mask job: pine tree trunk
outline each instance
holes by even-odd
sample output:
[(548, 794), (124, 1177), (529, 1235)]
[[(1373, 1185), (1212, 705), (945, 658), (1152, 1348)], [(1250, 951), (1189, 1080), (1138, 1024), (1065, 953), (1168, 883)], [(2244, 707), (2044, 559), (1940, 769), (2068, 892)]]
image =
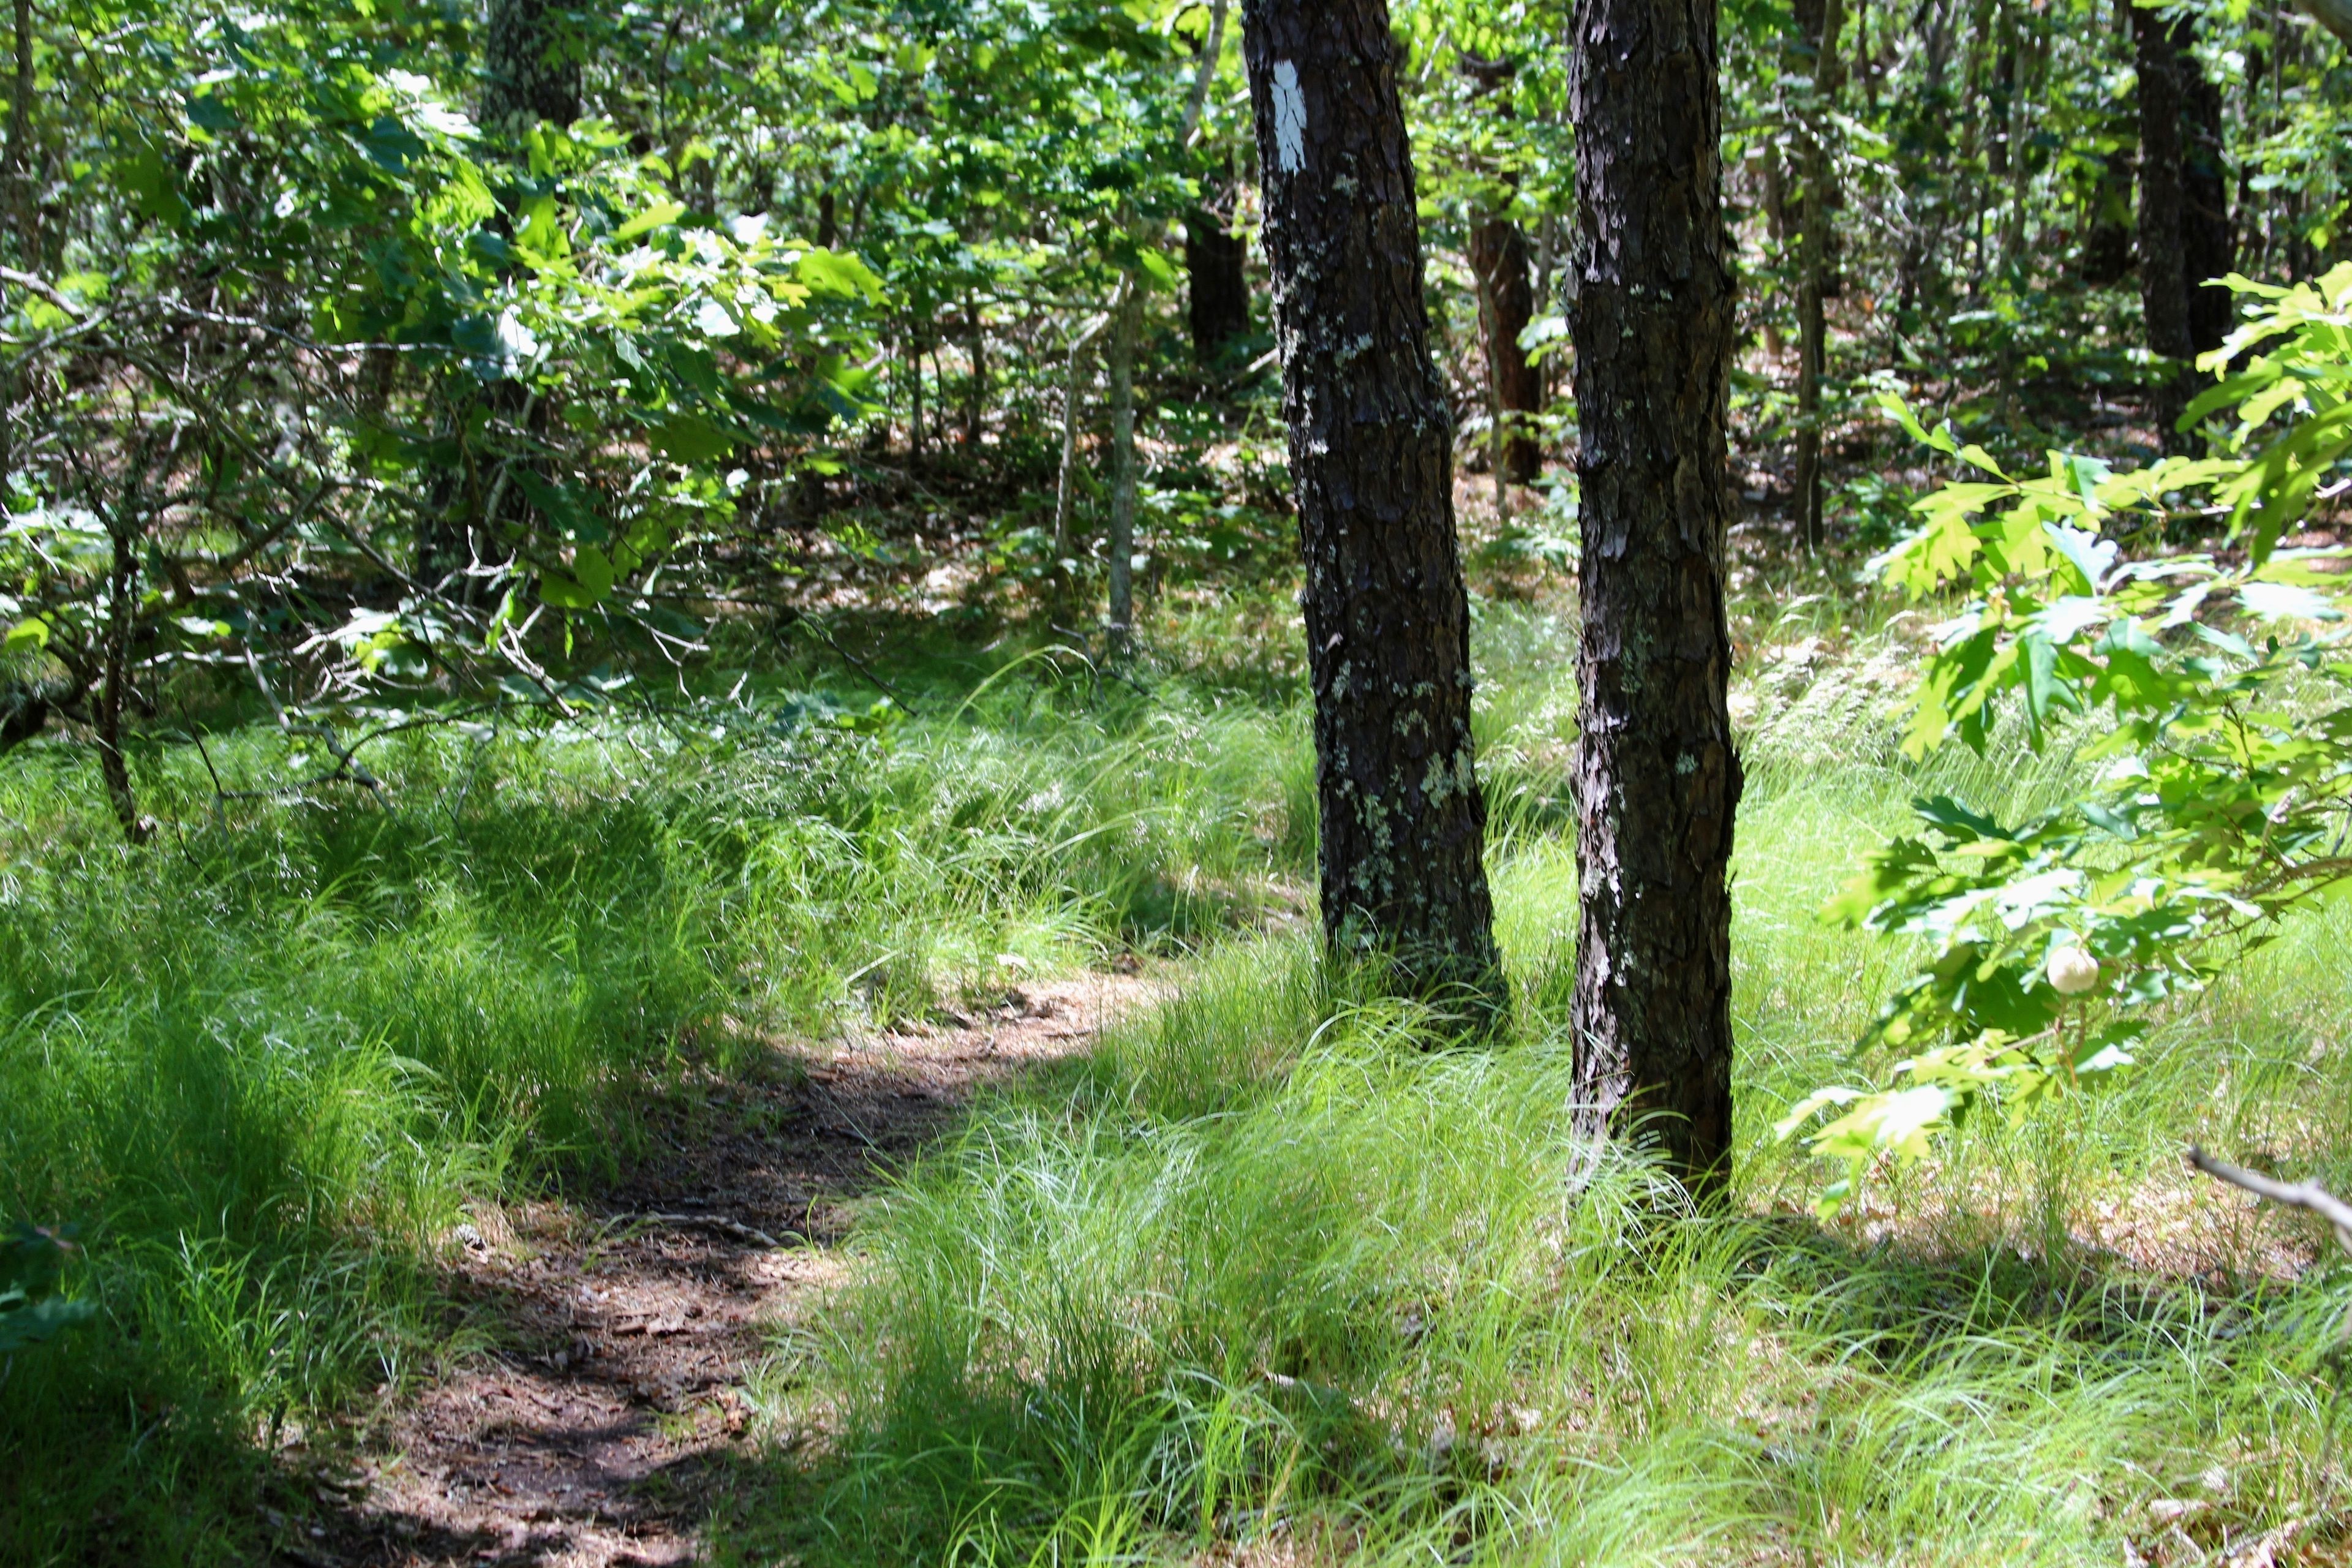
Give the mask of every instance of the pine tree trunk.
[(1820, 549), (1823, 536), (1823, 487), (1821, 464), (1822, 387), (1826, 345), (1825, 300), (1829, 291), (1832, 174), (1825, 125), (1842, 82), (1840, 43), (1843, 16), (1842, 0), (1813, 0), (1798, 10), (1812, 49), (1811, 101), (1802, 144), (1803, 188), (1800, 247), (1799, 320), (1800, 335), (1795, 488), (1801, 541), (1809, 552)]
[(2237, 266), (2236, 237), (2228, 198), (2228, 157), (2222, 121), (2222, 92), (2204, 74), (2189, 47), (2195, 35), (2190, 30), (2177, 34), (2182, 113), (2182, 237), (2184, 276), (2189, 289), (2188, 307), (2189, 342), (2199, 354), (2221, 347), (2234, 324), (2233, 296), (2226, 289), (2208, 287), (2209, 281), (2227, 277)]
[(1385, 954), (1403, 984), (1428, 994), (1453, 994), (1476, 1014), (1505, 1005), (1483, 860), (1485, 809), (1475, 771), (1467, 609), (1452, 506), (1451, 422), (1446, 387), (1431, 358), (1412, 162), (1397, 89), (1395, 49), (1386, 0), (1245, 0), (1244, 46), (1265, 196), (1265, 231), (1307, 581), (1303, 598), (1316, 715), (1322, 921), (1334, 955)]
[(981, 442), (984, 424), (988, 381), (985, 325), (980, 304), (974, 295), (968, 291), (965, 300), (968, 357), (970, 367), (963, 419), (965, 445), (976, 451)]
[(1096, 337), (1111, 321), (1108, 311), (1074, 335), (1068, 350), (1063, 416), (1062, 447), (1057, 478), (1055, 511), (1053, 539), (1053, 570), (1059, 582), (1064, 561), (1069, 557), (1077, 466), (1078, 432), (1087, 378), (1087, 354)]
[(1705, 1196), (1727, 1182), (1732, 1126), (1728, 861), (1742, 778), (1727, 715), (1726, 412), (1736, 310), (1720, 193), (1717, 21), (1714, 0), (1578, 0), (1571, 36), (1578, 230), (1572, 332), (1582, 434), (1581, 725), (1577, 758), (1580, 927), (1572, 1016), (1580, 1100), (1589, 1124), (1654, 1140), (1674, 1172)]
[(2190, 328), (2189, 261), (2184, 238), (2186, 203), (2184, 150), (2182, 144), (2183, 97), (2178, 34), (2186, 29), (2167, 25), (2154, 11), (2133, 8), (2140, 132), (2139, 272), (2147, 348), (2172, 364), (2159, 371), (2153, 414), (2167, 451), (2186, 451), (2195, 443), (2175, 428), (2193, 392), (2194, 343)]
[(1133, 277), (1129, 278), (1115, 306), (1108, 358), (1112, 422), (1113, 464), (1111, 508), (1107, 546), (1108, 576), (1107, 640), (1113, 652), (1123, 653), (1129, 646), (1132, 631), (1132, 561), (1139, 468), (1134, 437), (1136, 413), (1133, 377), (1141, 310), (1140, 289)]
[(1491, 217), (1472, 226), (1468, 257), (1488, 309), (1488, 374), (1507, 430), (1502, 441), (1504, 476), (1512, 483), (1529, 484), (1540, 476), (1542, 451), (1534, 423), (1542, 407), (1540, 375), (1518, 342), (1533, 317), (1535, 299), (1529, 270), (1529, 247), (1521, 228), (1506, 217)]

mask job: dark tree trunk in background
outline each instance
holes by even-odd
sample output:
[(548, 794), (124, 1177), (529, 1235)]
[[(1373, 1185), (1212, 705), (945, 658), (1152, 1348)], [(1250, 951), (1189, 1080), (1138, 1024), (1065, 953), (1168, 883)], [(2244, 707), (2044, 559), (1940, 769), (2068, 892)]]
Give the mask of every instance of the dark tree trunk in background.
[(963, 417), (963, 437), (966, 446), (976, 448), (981, 442), (985, 422), (986, 400), (989, 388), (984, 312), (973, 294), (967, 292), (964, 306), (969, 366)]
[(1398, 90), (1386, 0), (1244, 0), (1244, 47), (1265, 197), (1265, 233), (1307, 580), (1303, 599), (1316, 710), (1322, 920), (1334, 955), (1389, 954), (1406, 985), (1433, 994), (1453, 991), (1483, 1014), (1505, 1005), (1483, 862), (1485, 810), (1474, 767), (1468, 619), (1452, 507), (1451, 424), (1446, 389), (1429, 352), (1413, 168)]
[(1491, 217), (1472, 226), (1468, 256), (1489, 309), (1488, 341), (1489, 373), (1508, 432), (1503, 446), (1505, 476), (1511, 483), (1528, 484), (1540, 476), (1542, 451), (1534, 423), (1542, 407), (1541, 376), (1518, 342), (1533, 318), (1535, 301), (1527, 237), (1517, 224), (1505, 217)]
[(2147, 346), (2153, 353), (2176, 360), (2191, 353), (2187, 310), (2188, 288), (2181, 235), (2183, 205), (2179, 72), (2168, 28), (2153, 12), (2133, 9), (2140, 135), (2138, 228), (2140, 279)]
[(1726, 412), (1735, 303), (1720, 194), (1717, 18), (1714, 0), (1578, 0), (1571, 37), (1577, 211), (1572, 335), (1582, 437), (1581, 728), (1576, 761), (1581, 915), (1572, 1022), (1580, 1101), (1591, 1124), (1656, 1139), (1671, 1168), (1704, 1197), (1727, 1183), (1732, 1124), (1728, 862), (1742, 779), (1727, 714)]
[(1826, 300), (1831, 292), (1832, 214), (1836, 206), (1827, 124), (1842, 82), (1841, 35), (1843, 18), (1843, 0), (1799, 0), (1795, 15), (1812, 53), (1806, 68), (1812, 85), (1801, 142), (1802, 194), (1799, 290), (1800, 353), (1795, 489), (1801, 536), (1808, 552), (1820, 548), (1823, 536), (1823, 485), (1821, 462), (1822, 394), (1826, 353)]
[(2227, 289), (2205, 287), (2206, 281), (2226, 277), (2237, 268), (2237, 246), (2228, 194), (2228, 163), (2222, 121), (2223, 104), (2221, 89), (2206, 78), (2184, 39), (2179, 51), (2182, 108), (2182, 238), (2185, 275), (2190, 289), (2188, 310), (2190, 343), (2200, 353), (2221, 347), (2234, 324), (2234, 298)]
[(582, 113), (582, 73), (579, 60), (566, 46), (556, 8), (547, 0), (491, 0), (484, 43), (485, 72), (482, 121), (485, 131), (509, 146), (519, 143), (523, 133), (540, 121), (569, 127)]
[(1250, 303), (1244, 241), (1230, 229), (1235, 188), (1230, 166), (1221, 183), (1204, 185), (1203, 201), (1186, 215), (1184, 225), (1190, 326), (1196, 362), (1204, 367), (1214, 363), (1228, 344), (1250, 330)]
[(2217, 346), (2228, 329), (2231, 308), (2225, 291), (2203, 288), (2206, 279), (2225, 275), (2232, 267), (2234, 251), (2221, 172), (2219, 93), (2206, 80), (2193, 56), (2194, 26), (2186, 17), (2167, 24), (2155, 11), (2133, 8), (2140, 131), (2139, 267), (2147, 348), (2176, 363), (2158, 389), (2154, 411), (2168, 451), (2191, 451), (2199, 441), (2174, 429), (2198, 384), (2192, 360), (2199, 352)]
[[(581, 62), (568, 37), (562, 10), (549, 0), (491, 0), (485, 32), (480, 123), (490, 151), (518, 164), (523, 161), (527, 133), (541, 121), (567, 128), (583, 115)], [(435, 477), (432, 505), (418, 541), (419, 577), (447, 582), (451, 574), (474, 563), (508, 558), (511, 544), (499, 537), (501, 516), (523, 516), (530, 510), (519, 487), (505, 483), (504, 464), (521, 458), (519, 448), (546, 429), (551, 410), (520, 381), (503, 378), (486, 392), (493, 428), (503, 426), (509, 445), (503, 455), (494, 447), (473, 454), (477, 472), (471, 485), (448, 469)], [(461, 392), (448, 425), (463, 447), (474, 425), (472, 391)], [(477, 598), (483, 580), (470, 575), (457, 586), (468, 604)], [(500, 475), (485, 482), (483, 473)]]

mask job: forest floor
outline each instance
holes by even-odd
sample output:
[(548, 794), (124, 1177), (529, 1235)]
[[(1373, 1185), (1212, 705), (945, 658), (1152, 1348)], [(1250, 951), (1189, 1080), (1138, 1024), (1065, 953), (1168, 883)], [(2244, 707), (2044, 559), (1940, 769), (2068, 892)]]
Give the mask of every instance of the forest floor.
[(769, 1079), (708, 1083), (654, 1115), (655, 1154), (589, 1202), (540, 1202), (479, 1212), (455, 1237), (450, 1294), (487, 1324), (492, 1343), (403, 1404), (352, 1477), (334, 1526), (278, 1521), (280, 1555), (296, 1563), (435, 1568), (461, 1563), (598, 1568), (693, 1562), (700, 1525), (726, 1499), (730, 1457), (751, 1423), (747, 1384), (780, 1342), (808, 1324), (848, 1271), (838, 1251), (858, 1205), (923, 1148), (953, 1131), (975, 1093), (1087, 1048), (1108, 1019), (1150, 1002), (1157, 984), (1142, 974), (1099, 973), (1012, 987), (994, 1007), (822, 1047), (779, 1049)]

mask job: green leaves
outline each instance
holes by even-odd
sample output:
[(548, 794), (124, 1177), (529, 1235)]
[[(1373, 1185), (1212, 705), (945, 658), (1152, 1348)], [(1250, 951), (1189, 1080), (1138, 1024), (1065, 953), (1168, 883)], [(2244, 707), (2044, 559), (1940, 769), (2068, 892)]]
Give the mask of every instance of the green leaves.
[[(1905, 746), (1918, 756), (1956, 736), (1981, 753), (2005, 710), (2019, 714), (2026, 745), (2038, 751), (2095, 726), (2078, 754), (2102, 770), (2074, 801), (2027, 821), (2007, 824), (1948, 796), (1915, 803), (1924, 836), (1899, 837), (1874, 853), (1824, 913), (1838, 923), (1927, 942), (1928, 963), (1889, 998), (1861, 1046), (1908, 1049), (1880, 1090), (1828, 1088), (1796, 1107), (1780, 1128), (1846, 1168), (1822, 1201), (1834, 1209), (1876, 1158), (1913, 1159), (1980, 1100), (2011, 1107), (2132, 1065), (2161, 1005), (2200, 988), (2304, 904), (2352, 876), (2340, 847), (2352, 812), (2352, 704), (2345, 701), (2336, 552), (2278, 552), (2275, 542), (2349, 451), (2336, 417), (2352, 380), (2352, 265), (2314, 284), (2271, 291), (2237, 282), (2272, 305), (2231, 339), (2236, 352), (2265, 350), (2197, 405), (2201, 414), (2237, 408), (2237, 434), (2216, 457), (2124, 472), (2071, 454), (2051, 453), (2047, 476), (2018, 479), (1888, 396), (1882, 405), (1916, 440), (1993, 479), (1948, 484), (1914, 505), (1920, 525), (1874, 563), (1887, 581), (1913, 595), (1968, 593), (1927, 658)], [(2116, 524), (2179, 510), (2202, 492), (2248, 547), (2238, 561), (2192, 553), (2133, 560), (2124, 553)]]
[(56, 1231), (18, 1221), (0, 1233), (0, 1355), (15, 1352), (55, 1337), (58, 1333), (92, 1320), (96, 1309), (88, 1302), (68, 1300), (59, 1291), (67, 1259), (76, 1248), (69, 1231)]

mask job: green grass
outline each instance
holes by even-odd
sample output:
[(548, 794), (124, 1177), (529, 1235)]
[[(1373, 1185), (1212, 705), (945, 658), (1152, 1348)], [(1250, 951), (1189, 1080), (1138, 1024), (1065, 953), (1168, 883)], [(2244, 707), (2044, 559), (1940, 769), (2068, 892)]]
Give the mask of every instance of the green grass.
[(1693, 1219), (1642, 1164), (1579, 1146), (1568, 1130), (1572, 1067), (1556, 1019), (1538, 1015), (1509, 1050), (1427, 1052), (1406, 1013), (1328, 995), (1299, 943), (1233, 947), (1202, 967), (1180, 1005), (1123, 1031), (1068, 1084), (1008, 1098), (898, 1193), (864, 1237), (871, 1274), (845, 1302), (814, 1392), (842, 1412), (830, 1468), (780, 1486), (778, 1516), (801, 1515), (805, 1562), (1114, 1563), (1282, 1532), (1360, 1561), (1493, 1563), (1754, 1561), (2113, 1563), (2147, 1499), (2189, 1496), (2241, 1528), (2281, 1524), (2321, 1493), (2315, 1323), (2343, 1294), (2322, 1282), (2228, 1300), (2074, 1258), (2055, 1270), (2005, 1244), (1876, 1246), (1787, 1214)]
[[(1832, 601), (1743, 617), (1748, 793), (1738, 851), (1739, 1211), (1692, 1220), (1639, 1161), (1580, 1149), (1568, 1136), (1574, 872), (1562, 783), (1574, 710), (1568, 629), (1542, 611), (1486, 606), (1476, 636), (1499, 924), (1520, 1001), (1515, 1033), (1496, 1050), (1429, 1050), (1422, 1019), (1321, 973), (1286, 918), (1312, 888), (1312, 765), (1293, 651), (1260, 641), (1286, 614), (1270, 593), (1166, 616), (1139, 689), (1061, 656), (910, 637), (887, 670), (914, 715), (878, 738), (811, 723), (793, 695), (821, 684), (863, 704), (850, 675), (786, 661), (689, 728), (614, 719), (544, 734), (417, 732), (373, 758), (390, 798), (238, 805), (216, 822), (202, 758), (177, 745), (139, 758), (142, 795), (172, 826), (144, 852), (120, 848), (84, 752), (44, 742), (0, 765), (0, 1215), (80, 1225), (97, 1324), (10, 1364), (0, 1385), (0, 1562), (251, 1562), (257, 1500), (296, 1507), (262, 1448), (302, 1436), (288, 1464), (325, 1456), (385, 1391), (499, 1329), (452, 1312), (442, 1242), (468, 1204), (591, 1184), (628, 1154), (645, 1100), (687, 1073), (772, 1071), (778, 1044), (879, 1026), (959, 994), (1139, 949), (1183, 959), (1179, 995), (1083, 1062), (994, 1101), (877, 1208), (824, 1354), (780, 1361), (766, 1400), (823, 1435), (762, 1462), (728, 1553), (869, 1563), (1152, 1561), (1279, 1532), (1307, 1554), (1385, 1562), (2116, 1562), (2153, 1497), (2197, 1502), (2182, 1525), (2206, 1542), (2323, 1509), (2324, 1328), (2347, 1294), (2341, 1271), (2263, 1285), (2242, 1273), (2291, 1221), (2195, 1230), (2165, 1271), (2084, 1249), (2137, 1192), (2186, 1190), (2177, 1157), (2189, 1136), (2346, 1176), (2344, 916), (2303, 926), (2192, 1015), (2116, 1090), (1971, 1135), (1827, 1228), (1804, 1211), (1816, 1174), (1768, 1131), (1780, 1108), (1825, 1078), (1869, 1071), (1843, 1056), (1907, 955), (1814, 919), (1822, 900), (1924, 783), (2014, 808), (2068, 788), (2063, 762), (1902, 760), (1888, 738), (1906, 630), (1849, 632)], [(282, 777), (278, 738), (224, 728), (207, 750), (233, 788)]]
[[(1304, 859), (1296, 716), (1193, 699), (1191, 688), (1103, 694), (1034, 660), (992, 682), (946, 670), (919, 719), (878, 740), (784, 720), (788, 668), (713, 734), (616, 721), (536, 737), (444, 732), (403, 737), (371, 757), (389, 797), (251, 805), (216, 821), (203, 758), (181, 745), (142, 758), (142, 796), (172, 825), (151, 849), (124, 851), (103, 812), (86, 752), (42, 743), (9, 758), (0, 792), (0, 1215), (79, 1226), (89, 1260), (74, 1286), (101, 1308), (97, 1326), (8, 1364), (0, 1389), (0, 1561), (250, 1562), (261, 1443), (308, 1429), (312, 1458), (332, 1453), (328, 1424), (478, 1336), (454, 1329), (438, 1268), (443, 1238), (469, 1202), (593, 1181), (629, 1153), (642, 1101), (685, 1072), (756, 1069), (779, 1042), (879, 1026), (1006, 977), (1008, 960), (1064, 970), (1130, 946), (1166, 948), (1250, 914)], [(249, 730), (214, 735), (206, 750), (232, 789), (285, 776), (283, 743)]]
[(2333, 1169), (2347, 1131), (2338, 1047), (2352, 1009), (2328, 977), (2343, 920), (2300, 928), (2197, 1012), (2116, 1091), (1973, 1129), (1930, 1166), (1882, 1178), (1864, 1210), (1824, 1227), (1805, 1208), (1819, 1175), (1769, 1131), (1780, 1109), (1825, 1078), (1867, 1071), (1843, 1055), (1910, 955), (1818, 921), (1819, 906), (1923, 786), (2023, 810), (2070, 787), (2070, 765), (2010, 752), (1905, 763), (1853, 656), (1815, 689), (1768, 697), (1752, 732), (1738, 861), (1739, 1191), (1734, 1215), (1696, 1219), (1640, 1161), (1580, 1146), (1570, 1132), (1573, 860), (1541, 784), (1573, 703), (1531, 620), (1486, 629), (1488, 778), (1498, 800), (1497, 912), (1520, 1003), (1516, 1034), (1501, 1049), (1450, 1051), (1399, 1005), (1334, 993), (1303, 939), (1229, 942), (1196, 965), (1174, 1003), (1121, 1029), (1066, 1080), (1011, 1091), (898, 1191), (860, 1238), (868, 1268), (842, 1302), (827, 1353), (791, 1364), (770, 1393), (782, 1422), (827, 1425), (826, 1459), (786, 1468), (743, 1555), (795, 1552), (802, 1562), (1064, 1563), (1180, 1560), (1225, 1542), (1276, 1542), (1311, 1563), (2114, 1563), (2168, 1536), (2150, 1503), (2187, 1504), (2179, 1537), (2208, 1548), (2293, 1523), (2331, 1540), (2326, 1348), (2352, 1282), (2326, 1268), (2297, 1283), (2232, 1276), (2294, 1223), (2265, 1217), (2189, 1237), (2190, 1268), (2147, 1270), (2095, 1247), (2109, 1208), (2168, 1180), (2192, 1136)]

